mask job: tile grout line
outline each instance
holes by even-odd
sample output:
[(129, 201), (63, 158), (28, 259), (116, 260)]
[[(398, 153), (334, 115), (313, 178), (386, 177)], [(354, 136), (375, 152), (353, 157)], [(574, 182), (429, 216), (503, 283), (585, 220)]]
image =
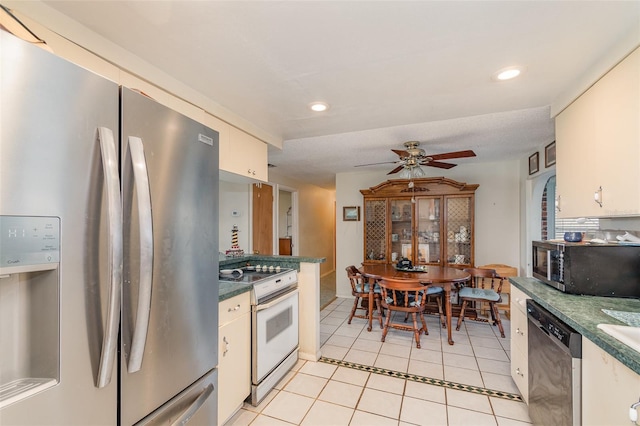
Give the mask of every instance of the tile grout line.
[(524, 402), (520, 395), (507, 392), (494, 390), (476, 386), (457, 383), (441, 379), (436, 379), (397, 371), (359, 364), (347, 361), (333, 359), (325, 357), (321, 357), (319, 362), (345, 367), (377, 374), (438, 386), (455, 390), (459, 390), (477, 394), (519, 402)]

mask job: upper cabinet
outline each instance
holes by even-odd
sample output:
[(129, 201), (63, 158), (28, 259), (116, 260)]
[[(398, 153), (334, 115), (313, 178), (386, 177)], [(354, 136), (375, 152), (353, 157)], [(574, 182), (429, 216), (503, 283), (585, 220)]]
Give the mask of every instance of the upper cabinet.
[(268, 171), (267, 144), (215, 117), (206, 113), (205, 122), (206, 125), (218, 131), (220, 135), (219, 168), (223, 175), (223, 180), (234, 180), (250, 182), (257, 181), (268, 182)]
[(449, 265), (459, 267), (474, 266), (474, 193), (478, 186), (454, 181), (446, 178), (439, 177), (409, 180), (403, 179), (387, 181), (377, 186), (361, 191), (364, 198), (364, 263), (395, 263), (401, 256), (410, 259), (413, 264)]
[(640, 48), (638, 48), (597, 82), (556, 117), (556, 164), (558, 217), (607, 217), (640, 215)]
[(230, 125), (230, 136), (228, 146), (221, 146), (220, 155), (220, 169), (252, 180), (266, 182), (268, 181), (268, 173), (267, 144), (240, 130)]

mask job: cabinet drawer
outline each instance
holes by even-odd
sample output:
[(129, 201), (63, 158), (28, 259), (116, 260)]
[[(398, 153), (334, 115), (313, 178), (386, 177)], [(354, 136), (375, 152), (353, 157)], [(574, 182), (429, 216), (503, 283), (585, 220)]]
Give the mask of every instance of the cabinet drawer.
[(219, 307), (219, 327), (238, 318), (241, 316), (250, 312), (250, 293), (247, 292), (220, 302)]
[(512, 349), (516, 348), (522, 351), (526, 351), (528, 347), (527, 317), (525, 316), (519, 311), (512, 311), (511, 326), (511, 343)]
[(522, 352), (516, 348), (511, 353), (511, 375), (524, 400), (528, 403), (528, 357)]
[(514, 287), (511, 287), (511, 303), (512, 315), (516, 315), (515, 314), (514, 310), (518, 309), (517, 310), (522, 313), (526, 317), (527, 313), (526, 306), (526, 300), (530, 298), (525, 295), (525, 293)]

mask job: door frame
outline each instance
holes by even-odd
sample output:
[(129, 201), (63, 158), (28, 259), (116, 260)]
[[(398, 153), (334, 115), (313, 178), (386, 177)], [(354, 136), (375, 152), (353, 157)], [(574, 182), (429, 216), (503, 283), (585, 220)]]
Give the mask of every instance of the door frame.
[(279, 184), (272, 183), (275, 192), (274, 197), (275, 201), (274, 203), (273, 226), (274, 231), (273, 236), (274, 253), (279, 253), (279, 247), (278, 240), (280, 232), (279, 225), (279, 215), (280, 195), (280, 191), (288, 192), (291, 193), (292, 222), (291, 226), (292, 250), (292, 256), (298, 256), (299, 252), (298, 243), (299, 239), (298, 230), (298, 190), (294, 188)]

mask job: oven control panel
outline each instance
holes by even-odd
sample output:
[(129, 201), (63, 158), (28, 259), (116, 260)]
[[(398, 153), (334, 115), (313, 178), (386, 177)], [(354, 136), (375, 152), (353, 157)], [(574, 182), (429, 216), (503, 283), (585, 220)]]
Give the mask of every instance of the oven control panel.
[(252, 298), (252, 304), (257, 305), (275, 296), (286, 292), (293, 288), (297, 287), (297, 270), (288, 270), (253, 283)]

